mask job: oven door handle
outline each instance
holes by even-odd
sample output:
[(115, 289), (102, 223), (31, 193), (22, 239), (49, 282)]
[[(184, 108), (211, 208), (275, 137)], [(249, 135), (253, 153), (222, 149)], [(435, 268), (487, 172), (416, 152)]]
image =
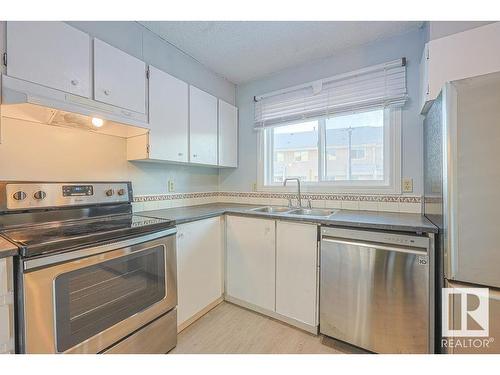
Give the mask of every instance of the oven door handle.
[(138, 237), (131, 238), (126, 240), (100, 245), (78, 250), (36, 258), (25, 260), (23, 264), (23, 267), (25, 271), (31, 270), (36, 268), (45, 267), (55, 264), (62, 263), (73, 260), (88, 257), (95, 255), (112, 251), (117, 249), (130, 247), (149, 241), (176, 234), (177, 230), (175, 227), (170, 229), (161, 231)]

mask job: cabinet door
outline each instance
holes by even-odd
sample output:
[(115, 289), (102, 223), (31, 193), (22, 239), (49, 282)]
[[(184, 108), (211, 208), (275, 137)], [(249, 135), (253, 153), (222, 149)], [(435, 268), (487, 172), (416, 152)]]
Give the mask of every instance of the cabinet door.
[(188, 84), (154, 67), (150, 66), (149, 91), (149, 97), (150, 153), (149, 157), (152, 159), (186, 162), (188, 161)]
[(276, 231), (276, 312), (283, 315), (313, 326), (317, 325), (317, 302), (318, 280), (318, 254), (317, 247), (318, 241), (317, 226), (312, 224), (306, 224), (278, 221)]
[(6, 75), (85, 97), (90, 97), (90, 39), (88, 35), (62, 22), (14, 22), (8, 21), (7, 26), (7, 55), (8, 61)]
[(238, 155), (238, 112), (236, 107), (219, 99), (218, 110), (219, 138), (218, 147), (218, 165), (226, 167), (237, 167)]
[(498, 47), (500, 44), (500, 22), (495, 22), (490, 24), (441, 38), (433, 40), (428, 43), (429, 53), (429, 93), (428, 100), (434, 100), (439, 94), (446, 82), (477, 76), (500, 71), (500, 50)]
[(227, 267), (226, 290), (227, 295), (271, 311), (275, 310), (275, 222), (271, 220), (232, 216), (228, 216), (226, 222), (226, 249)]
[(217, 98), (195, 87), (190, 86), (190, 102), (189, 106), (190, 122), (190, 162), (195, 163), (213, 165), (217, 165)]
[(146, 113), (146, 64), (142, 61), (98, 39), (94, 39), (94, 98), (99, 101), (136, 112), (141, 113)]
[(0, 259), (0, 354), (9, 353), (14, 353), (14, 338), (15, 334), (14, 329), (14, 303), (13, 280), (13, 262), (12, 257)]
[(428, 44), (426, 44), (423, 51), (419, 67), (420, 83), (420, 108), (422, 113), (426, 112), (425, 109), (426, 103), (428, 102), (429, 92), (429, 87), (428, 64), (429, 66)]
[(178, 225), (177, 244), (177, 274), (178, 296), (178, 325), (182, 324), (222, 296), (223, 290), (223, 257), (222, 226), (220, 216), (209, 219)]

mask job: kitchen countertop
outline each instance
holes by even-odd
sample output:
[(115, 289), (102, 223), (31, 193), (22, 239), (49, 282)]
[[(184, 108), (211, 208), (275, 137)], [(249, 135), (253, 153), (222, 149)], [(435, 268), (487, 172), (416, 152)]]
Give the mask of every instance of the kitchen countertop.
[(431, 223), (426, 217), (420, 214), (383, 212), (352, 210), (338, 210), (335, 214), (330, 217), (325, 217), (290, 215), (275, 213), (272, 214), (249, 211), (254, 208), (263, 207), (262, 205), (251, 205), (224, 203), (215, 203), (210, 204), (137, 212), (138, 215), (148, 216), (175, 220), (176, 224), (180, 224), (217, 216), (228, 214), (306, 222), (328, 225), (358, 228), (386, 230), (426, 233), (438, 233), (438, 228)]
[(10, 242), (0, 236), (0, 259), (3, 258), (15, 255), (17, 255), (18, 252), (18, 248)]

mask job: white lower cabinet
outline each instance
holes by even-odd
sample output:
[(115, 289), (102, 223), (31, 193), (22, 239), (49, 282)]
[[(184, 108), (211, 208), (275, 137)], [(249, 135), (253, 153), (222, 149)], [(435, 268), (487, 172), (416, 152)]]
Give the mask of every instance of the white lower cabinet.
[(312, 224), (248, 217), (227, 215), (178, 225), (177, 244), (178, 320), (178, 330), (182, 330), (222, 300), (225, 279), (225, 298), (229, 301), (281, 320), (313, 333), (317, 333), (318, 291), (318, 247), (317, 226)]
[(243, 305), (312, 332), (317, 332), (318, 254), (317, 225), (246, 217), (228, 216), (226, 222), (226, 273), (226, 299)]
[(0, 354), (9, 353), (14, 353), (14, 313), (13, 278), (13, 257), (0, 259)]
[(278, 221), (276, 228), (276, 312), (283, 315), (313, 326), (317, 325), (318, 257), (318, 231), (316, 225), (282, 221)]
[(205, 310), (221, 299), (223, 292), (223, 218), (215, 217), (178, 225), (177, 242), (177, 268), (178, 302), (177, 312), (178, 320), (178, 328), (182, 329), (197, 318)]
[(233, 216), (226, 216), (226, 257), (227, 261), (226, 292), (228, 297), (240, 300), (257, 307), (272, 311), (275, 307), (275, 220)]

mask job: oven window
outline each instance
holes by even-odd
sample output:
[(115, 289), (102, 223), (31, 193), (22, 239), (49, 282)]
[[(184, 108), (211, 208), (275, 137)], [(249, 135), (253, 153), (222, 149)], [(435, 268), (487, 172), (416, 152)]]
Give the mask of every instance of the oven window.
[(58, 352), (62, 352), (78, 344), (123, 320), (145, 309), (164, 298), (166, 289), (165, 280), (165, 248), (162, 244), (147, 250), (125, 256), (59, 275), (55, 280), (56, 331)]

